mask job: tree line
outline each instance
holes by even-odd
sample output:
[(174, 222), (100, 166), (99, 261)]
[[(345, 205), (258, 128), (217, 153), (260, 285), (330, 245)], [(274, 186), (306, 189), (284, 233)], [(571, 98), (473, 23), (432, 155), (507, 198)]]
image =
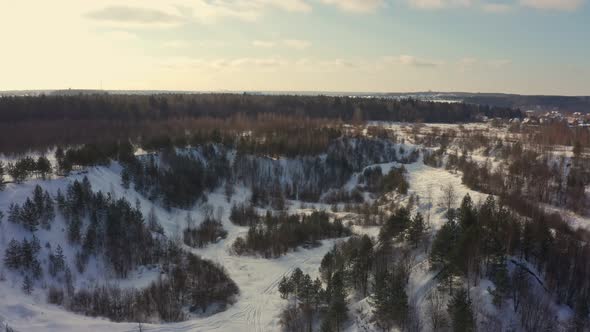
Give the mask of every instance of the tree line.
[(453, 123), (475, 121), (480, 116), (511, 118), (521, 116), (520, 111), (505, 108), (456, 103), (439, 103), (409, 99), (393, 99), (315, 96), (270, 96), (227, 94), (186, 94), (128, 95), (93, 94), (89, 95), (61, 96), (57, 95), (33, 97), (29, 96), (0, 98), (0, 150), (7, 152), (21, 152), (33, 148), (50, 148), (55, 145), (73, 145), (104, 142), (106, 137), (111, 137), (115, 140), (126, 140), (141, 137), (148, 139), (172, 132), (179, 133), (211, 130), (216, 127), (224, 131), (243, 131), (261, 128), (260, 122), (266, 122), (267, 126), (277, 124), (276, 118), (290, 119), (290, 123), (299, 124), (313, 122), (317, 124), (319, 119), (348, 122), (362, 120)]
[(337, 238), (351, 235), (351, 230), (347, 227), (339, 220), (330, 221), (329, 213), (320, 211), (316, 211), (308, 215), (288, 215), (284, 213), (273, 214), (269, 212), (261, 219), (260, 223), (251, 225), (246, 236), (237, 238), (232, 245), (232, 251), (238, 255), (244, 255), (249, 254), (260, 255), (266, 258), (279, 257), (287, 253), (288, 250), (294, 249), (302, 245), (313, 246), (317, 246), (320, 240), (331, 238)]

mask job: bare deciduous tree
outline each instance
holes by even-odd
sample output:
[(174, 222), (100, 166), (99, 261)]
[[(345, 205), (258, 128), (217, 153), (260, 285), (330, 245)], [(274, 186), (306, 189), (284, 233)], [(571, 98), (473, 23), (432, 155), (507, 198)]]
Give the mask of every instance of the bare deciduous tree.
[(457, 194), (454, 186), (450, 183), (447, 184), (442, 186), (441, 187), (441, 200), (440, 204), (448, 210), (449, 210), (454, 207), (455, 204), (457, 200)]
[(447, 326), (447, 322), (445, 302), (444, 295), (434, 288), (427, 298), (427, 306), (426, 308), (430, 326), (433, 331), (438, 331), (442, 330)]

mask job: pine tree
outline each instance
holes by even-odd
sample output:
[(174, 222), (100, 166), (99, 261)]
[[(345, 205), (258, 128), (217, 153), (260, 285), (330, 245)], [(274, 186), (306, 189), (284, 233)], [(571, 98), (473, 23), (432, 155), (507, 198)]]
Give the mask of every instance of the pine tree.
[(39, 223), (39, 217), (38, 210), (35, 204), (28, 197), (20, 211), (20, 219), (23, 226), (26, 229), (32, 232), (37, 231)]
[(64, 257), (62, 246), (58, 245), (55, 251), (55, 253), (51, 253), (49, 256), (49, 271), (50, 275), (54, 277), (60, 272), (64, 271), (65, 267), (65, 255)]
[(327, 316), (335, 330), (339, 332), (343, 323), (345, 322), (348, 316), (348, 309), (346, 300), (346, 296), (347, 296), (343, 278), (343, 274), (340, 270), (334, 273), (332, 278), (331, 291), (330, 302), (328, 308)]
[(281, 298), (286, 299), (288, 298), (291, 293), (293, 293), (293, 285), (284, 275), (279, 284), (278, 289), (281, 295)]
[(19, 224), (21, 220), (21, 210), (19, 205), (14, 203), (11, 203), (9, 207), (8, 221), (12, 223)]
[(159, 223), (155, 210), (154, 206), (152, 206), (148, 214), (147, 219), (148, 229), (153, 232), (161, 234), (165, 233), (162, 227)]
[(417, 248), (424, 235), (425, 229), (425, 225), (424, 220), (421, 214), (417, 213), (413, 219), (408, 230), (407, 237), (408, 241), (416, 248)]
[(121, 183), (124, 189), (129, 189), (130, 187), (131, 176), (129, 171), (127, 167), (124, 167), (121, 173)]
[(315, 310), (317, 311), (319, 307), (325, 299), (325, 294), (326, 296), (324, 289), (322, 288), (322, 284), (321, 279), (317, 278), (314, 280), (313, 287), (314, 298)]
[(45, 229), (49, 229), (50, 227), (51, 221), (52, 223), (55, 218), (55, 209), (54, 205), (55, 205), (53, 200), (47, 191), (45, 191), (43, 198), (43, 209), (41, 215), (41, 223)]
[(405, 322), (406, 322), (409, 308), (408, 303), (408, 299), (407, 295), (405, 291), (405, 280), (401, 273), (392, 273), (391, 277), (390, 286), (391, 297), (392, 307), (392, 317), (394, 322), (400, 326), (404, 326)]
[(296, 294), (298, 293), (300, 288), (301, 282), (303, 278), (303, 273), (301, 269), (300, 268), (296, 268), (291, 275), (290, 279), (290, 283), (293, 285), (293, 289)]
[(68, 240), (72, 243), (79, 243), (81, 236), (82, 221), (79, 216), (78, 214), (74, 214), (70, 221), (69, 222), (67, 232), (68, 230)]
[(6, 185), (4, 181), (5, 171), (4, 164), (1, 160), (0, 162), (0, 191), (4, 190)]
[(57, 190), (56, 198), (57, 206), (60, 212), (65, 214), (67, 206), (65, 197), (60, 189)]
[(391, 315), (390, 290), (388, 283), (391, 273), (386, 270), (381, 270), (375, 277), (375, 281), (373, 289), (373, 293), (371, 296), (371, 303), (373, 306), (373, 316), (378, 326), (385, 331), (389, 331), (393, 325), (393, 320)]
[(70, 161), (66, 156), (62, 147), (58, 147), (55, 153), (55, 157), (57, 161), (57, 166), (58, 170), (61, 175), (67, 175), (71, 172), (72, 168), (72, 165)]
[(19, 269), (21, 265), (21, 247), (20, 243), (16, 240), (12, 239), (9, 244), (5, 252), (4, 262), (5, 266), (11, 269)]
[(308, 325), (308, 332), (311, 332), (312, 328), (313, 318), (313, 305), (315, 297), (314, 289), (315, 290), (311, 277), (308, 275), (310, 274), (305, 274), (302, 279), (300, 285), (298, 289), (297, 296), (299, 302), (304, 312), (307, 317)]
[(409, 210), (403, 207), (397, 210), (387, 221), (383, 227), (382, 227), (379, 235), (380, 239), (385, 238), (398, 237), (404, 234), (410, 224), (411, 220)]
[(31, 279), (30, 279), (28, 275), (25, 275), (22, 287), (22, 291), (23, 290), (25, 294), (29, 295), (32, 293), (33, 289), (33, 283)]
[(36, 165), (36, 169), (42, 179), (46, 179), (47, 175), (51, 174), (51, 164), (49, 160), (45, 157), (44, 156), (40, 156), (37, 160)]
[(466, 194), (463, 199), (463, 200), (459, 209), (459, 215), (460, 225), (463, 230), (467, 230), (476, 223), (477, 219), (476, 211), (473, 205), (472, 199), (469, 194)]
[(384, 331), (388, 331), (395, 323), (402, 328), (407, 319), (409, 307), (407, 295), (405, 291), (405, 281), (401, 273), (393, 273), (386, 271), (381, 271), (375, 278), (375, 282), (374, 293), (371, 298), (374, 308), (374, 317), (378, 324)]
[(464, 289), (459, 289), (451, 299), (448, 305), (447, 309), (452, 322), (453, 332), (470, 332), (475, 331), (475, 322), (472, 307), (471, 301), (468, 297), (467, 291)]
[(491, 279), (494, 283), (495, 289), (491, 292), (493, 296), (493, 302), (497, 307), (501, 308), (505, 297), (507, 297), (509, 293), (510, 289), (510, 277), (505, 263), (505, 259), (502, 258), (492, 266), (490, 273), (491, 275)]

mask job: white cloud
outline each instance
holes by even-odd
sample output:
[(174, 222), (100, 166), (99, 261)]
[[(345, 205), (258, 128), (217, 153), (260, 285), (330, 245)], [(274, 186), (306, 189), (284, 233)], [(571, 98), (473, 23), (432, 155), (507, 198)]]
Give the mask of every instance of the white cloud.
[(401, 55), (399, 56), (387, 56), (382, 59), (385, 64), (398, 64), (410, 66), (421, 67), (437, 67), (445, 63), (441, 61), (437, 61), (421, 59), (411, 55)]
[(493, 13), (504, 13), (509, 12), (514, 9), (514, 5), (506, 3), (483, 3), (481, 6), (482, 10), (486, 12)]
[(182, 23), (184, 20), (183, 16), (176, 10), (171, 11), (157, 8), (137, 7), (115, 5), (113, 6), (108, 6), (95, 10), (93, 10), (85, 14), (85, 17), (98, 22), (102, 22), (109, 25), (120, 26), (142, 26), (146, 25), (153, 26), (173, 26)]
[(429, 10), (440, 9), (450, 7), (468, 7), (472, 5), (472, 0), (408, 0), (410, 6), (418, 9)]
[(297, 39), (287, 39), (281, 40), (276, 41), (270, 40), (255, 40), (251, 43), (254, 47), (265, 48), (273, 48), (277, 46), (281, 45), (288, 48), (299, 50), (304, 50), (308, 48), (312, 45), (310, 41)]
[(272, 48), (276, 46), (276, 43), (272, 41), (256, 40), (255, 39), (252, 43), (253, 46), (263, 48)]
[(184, 57), (171, 57), (159, 61), (159, 65), (164, 68), (184, 70), (187, 69), (198, 69), (205, 70), (209, 69), (220, 70), (233, 70), (257, 68), (268, 68), (284, 66), (290, 63), (289, 60), (279, 57), (252, 57), (230, 58), (207, 59)]
[(359, 13), (371, 13), (384, 6), (385, 2), (384, 0), (321, 0), (322, 3), (335, 6), (341, 10), (348, 12)]
[(493, 59), (495, 60), (491, 60), (487, 61), (487, 65), (496, 68), (501, 68), (509, 65), (512, 64), (512, 60), (506, 59)]
[(520, 4), (523, 6), (533, 8), (545, 10), (556, 10), (571, 11), (576, 9), (582, 6), (584, 0), (520, 0)]
[(98, 0), (88, 5), (89, 9), (85, 12), (85, 17), (104, 24), (120, 26), (146, 26), (155, 27), (175, 25), (188, 23), (193, 21), (206, 24), (211, 24), (223, 19), (234, 19), (249, 22), (255, 21), (272, 10), (305, 13), (312, 11), (312, 6), (305, 0), (178, 0), (172, 2), (153, 0), (129, 0), (124, 7), (114, 0)]
[(254, 0), (253, 3), (258, 2), (262, 5), (268, 5), (276, 8), (277, 9), (283, 10), (291, 12), (308, 12), (312, 11), (312, 6), (304, 0), (257, 0), (259, 1)]
[(298, 50), (304, 50), (308, 48), (312, 45), (310, 41), (306, 40), (292, 39), (288, 39), (283, 41), (283, 44), (287, 47)]

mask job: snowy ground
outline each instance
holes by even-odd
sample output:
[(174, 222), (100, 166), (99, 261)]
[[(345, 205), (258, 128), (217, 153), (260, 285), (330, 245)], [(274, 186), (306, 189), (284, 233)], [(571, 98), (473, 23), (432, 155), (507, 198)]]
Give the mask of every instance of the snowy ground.
[[(231, 203), (245, 200), (249, 194), (247, 189), (239, 188), (229, 204), (221, 192), (212, 193), (207, 201), (216, 209), (221, 206), (225, 212), (222, 219), (228, 234), (227, 239), (203, 249), (193, 251), (224, 266), (241, 291), (236, 303), (220, 313), (207, 317), (193, 317), (188, 321), (179, 323), (158, 325), (144, 324), (143, 331), (278, 331), (280, 327), (278, 315), (287, 303), (278, 294), (277, 286), (280, 279), (297, 267), (314, 277), (318, 274), (318, 268), (322, 258), (336, 240), (325, 240), (322, 246), (311, 249), (299, 249), (280, 258), (270, 260), (261, 258), (232, 256), (228, 250), (236, 237), (245, 234), (247, 228), (233, 225), (228, 219)], [(20, 285), (12, 275), (0, 282), (0, 321), (6, 322), (18, 331), (138, 331), (136, 323), (113, 323), (105, 319), (84, 317), (66, 311), (59, 307), (46, 304), (44, 290), (38, 288), (32, 296), (25, 296), (20, 289)], [(456, 206), (465, 194), (469, 193), (475, 202), (485, 199), (485, 195), (470, 190), (461, 184), (460, 176), (441, 169), (431, 168), (420, 161), (406, 166), (411, 194), (420, 195), (419, 211), (425, 215), (430, 214), (430, 220), (433, 230), (438, 229), (444, 221), (443, 208), (439, 206), (442, 186), (450, 183), (455, 187), (457, 195)], [(112, 193), (119, 197), (123, 196), (133, 203), (137, 198), (146, 216), (153, 204), (133, 190), (126, 190), (120, 186), (120, 167), (114, 164), (109, 167), (94, 167), (88, 170), (87, 175), (94, 189)], [(22, 202), (31, 192), (37, 182), (54, 194), (58, 188), (63, 188), (75, 178), (81, 179), (84, 173), (64, 179), (45, 181), (33, 181), (20, 185), (10, 184), (6, 190), (0, 193), (0, 210), (6, 211), (10, 202)], [(422, 307), (426, 297), (435, 284), (433, 272), (429, 270), (425, 255), (417, 257), (408, 288), (411, 300)], [(160, 222), (169, 236), (173, 236), (185, 227), (184, 222), (187, 210), (167, 211), (155, 206)], [(351, 331), (364, 331), (371, 328), (368, 322), (370, 308), (365, 298), (350, 305), (351, 321), (347, 329)], [(132, 285), (141, 286), (156, 278), (158, 273), (143, 270), (137, 272), (128, 280), (113, 281), (122, 286)], [(0, 248), (2, 253), (10, 238), (23, 238), (8, 222), (3, 221)], [(91, 278), (109, 278), (98, 266), (87, 275), (79, 277), (78, 283)], [(355, 232), (376, 236), (379, 230), (376, 226), (365, 228), (354, 226)], [(199, 207), (190, 212), (197, 223), (204, 219)], [(291, 202), (290, 212), (298, 211), (300, 202)], [(381, 165), (385, 172), (394, 164)], [(56, 236), (52, 233), (38, 236)]]

